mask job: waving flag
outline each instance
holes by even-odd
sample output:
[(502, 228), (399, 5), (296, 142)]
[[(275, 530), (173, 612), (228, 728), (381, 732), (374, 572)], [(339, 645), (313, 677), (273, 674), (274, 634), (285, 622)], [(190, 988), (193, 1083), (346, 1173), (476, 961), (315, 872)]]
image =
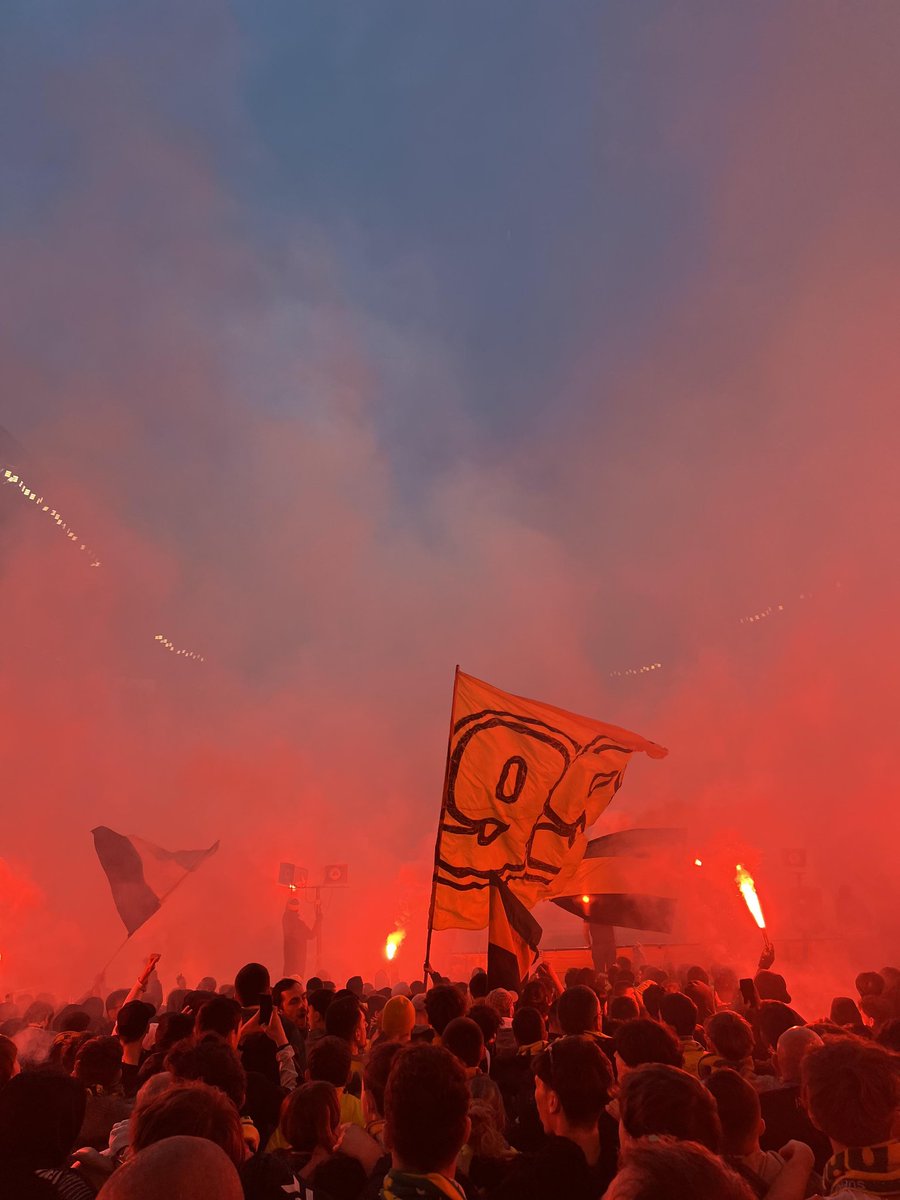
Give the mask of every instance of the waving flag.
[(109, 881), (114, 901), (130, 937), (158, 910), (165, 899), (183, 880), (218, 849), (219, 842), (204, 850), (168, 851), (134, 835), (122, 835), (102, 826), (92, 830), (96, 852)]
[(676, 911), (676, 897), (685, 885), (671, 852), (683, 851), (687, 831), (675, 828), (631, 828), (600, 836), (588, 842), (581, 863), (566, 885), (565, 893), (553, 899), (558, 906), (593, 924), (669, 933), (673, 928)]
[(667, 750), (636, 734), (532, 700), (511, 695), (457, 670), (443, 802), (435, 856), (431, 928), (483, 928), (488, 924), (490, 880), (500, 878), (528, 910), (539, 900), (566, 893), (566, 879), (576, 871), (586, 847), (585, 831), (594, 824), (621, 786), (626, 766), (636, 751), (663, 758)]
[(542, 931), (541, 926), (525, 906), (513, 894), (507, 884), (498, 878), (490, 883), (489, 918), (489, 933), (487, 963), (489, 986), (518, 992), (532, 965), (539, 947)]

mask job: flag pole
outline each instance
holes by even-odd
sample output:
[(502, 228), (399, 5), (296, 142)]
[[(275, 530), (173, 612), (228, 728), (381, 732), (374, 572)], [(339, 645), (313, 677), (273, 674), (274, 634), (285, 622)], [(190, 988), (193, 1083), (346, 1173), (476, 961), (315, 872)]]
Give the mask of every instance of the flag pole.
[(120, 945), (116, 949), (102, 968), (99, 974), (98, 978), (103, 978), (111, 964), (128, 943), (133, 935), (129, 934)]
[(442, 826), (447, 803), (450, 766), (450, 754), (453, 732), (459, 672), (459, 663), (455, 668), (447, 746), (447, 750), (441, 807), (436, 836), (431, 896), (430, 900), (424, 964), (424, 980), (427, 991), (431, 966), (430, 958), (433, 930), (433, 923), (436, 900), (436, 893)]

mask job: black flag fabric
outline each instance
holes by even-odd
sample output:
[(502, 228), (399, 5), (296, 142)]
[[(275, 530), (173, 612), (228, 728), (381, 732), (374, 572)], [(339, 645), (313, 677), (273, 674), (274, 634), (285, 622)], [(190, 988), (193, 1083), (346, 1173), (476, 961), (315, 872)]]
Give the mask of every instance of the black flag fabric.
[(134, 835), (122, 835), (103, 825), (92, 830), (96, 852), (108, 879), (116, 907), (130, 937), (158, 910), (165, 899), (183, 879), (218, 849), (219, 842), (204, 850), (169, 851)]
[(569, 883), (569, 895), (555, 898), (553, 903), (594, 925), (622, 927), (631, 929), (669, 933), (673, 930), (677, 907), (675, 896), (681, 890), (677, 860), (682, 857), (686, 831), (678, 828), (631, 828), (600, 836), (589, 841), (579, 868)]
[(518, 992), (531, 967), (538, 949), (542, 933), (541, 926), (526, 907), (512, 892), (505, 882), (498, 876), (491, 880), (489, 906), (489, 938), (487, 962), (489, 985), (492, 989), (501, 987)]

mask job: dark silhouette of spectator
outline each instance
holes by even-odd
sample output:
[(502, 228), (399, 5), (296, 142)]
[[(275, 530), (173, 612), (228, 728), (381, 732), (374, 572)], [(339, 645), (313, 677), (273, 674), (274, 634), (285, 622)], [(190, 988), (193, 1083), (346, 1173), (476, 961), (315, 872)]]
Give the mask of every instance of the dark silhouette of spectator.
[(46, 1195), (67, 1200), (93, 1200), (94, 1190), (68, 1164), (84, 1120), (88, 1092), (81, 1083), (53, 1067), (38, 1067), (18, 1074), (0, 1089), (0, 1195), (16, 1198)]

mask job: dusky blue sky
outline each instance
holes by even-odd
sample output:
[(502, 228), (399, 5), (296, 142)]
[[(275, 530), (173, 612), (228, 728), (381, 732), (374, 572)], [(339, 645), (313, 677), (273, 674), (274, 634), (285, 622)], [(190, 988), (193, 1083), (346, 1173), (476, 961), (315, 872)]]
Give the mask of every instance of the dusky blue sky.
[[(14, 3), (4, 6), (4, 228), (36, 232), (64, 206), (72, 188), (91, 187), (84, 144), (139, 107), (161, 131), (184, 140), (206, 159), (229, 202), (229, 221), (278, 264), (286, 237), (304, 220), (329, 242), (343, 299), (440, 346), (452, 363), (465, 405), (488, 439), (507, 440), (513, 429), (559, 403), (569, 364), (589, 343), (610, 367), (631, 356), (707, 254), (709, 188), (727, 156), (732, 114), (742, 108), (771, 49), (764, 41), (781, 6), (764, 4), (726, 13), (700, 4), (679, 29), (670, 4), (541, 3), (367, 4), (304, 2), (118, 5), (90, 0), (84, 4)], [(77, 84), (94, 70), (108, 78), (107, 111), (79, 110), (60, 101), (67, 79)], [(672, 139), (668, 118), (686, 89), (706, 97), (689, 139)], [(395, 398), (401, 416), (430, 404), (427, 396)], [(403, 387), (383, 362), (387, 393)], [(417, 449), (437, 453), (424, 429)]]

